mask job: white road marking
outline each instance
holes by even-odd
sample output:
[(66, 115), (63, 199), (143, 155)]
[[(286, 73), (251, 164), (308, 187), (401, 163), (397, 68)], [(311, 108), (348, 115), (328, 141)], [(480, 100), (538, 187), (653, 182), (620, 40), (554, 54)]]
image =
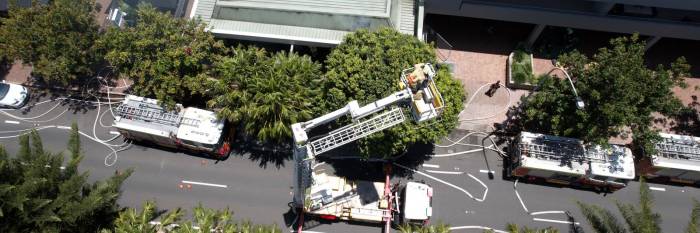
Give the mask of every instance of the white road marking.
[(553, 223), (570, 224), (580, 225), (580, 223), (578, 222), (574, 222), (558, 220), (546, 219), (537, 218), (533, 218), (533, 221), (549, 222)]
[(516, 180), (513, 187), (514, 187), (514, 189), (516, 196), (518, 199), (521, 205), (527, 214), (528, 212), (529, 214), (529, 211), (525, 205), (520, 195), (519, 194), (519, 193), (516, 188), (517, 186), (517, 182), (518, 184), (519, 179), (516, 179)]
[(666, 191), (666, 189), (661, 187), (654, 187), (650, 186), (649, 188), (650, 190), (661, 191)]
[(530, 215), (534, 215), (551, 214), (566, 214), (566, 212), (564, 211), (538, 211), (540, 212), (536, 212), (530, 213)]
[(67, 126), (56, 126), (56, 128), (63, 129), (71, 129), (71, 127)]
[(61, 166), (60, 168), (61, 170), (65, 170), (66, 169), (65, 166)]
[(119, 135), (120, 133), (116, 131), (109, 131), (110, 134), (115, 135)]
[(450, 174), (457, 175), (464, 174), (464, 172), (458, 172), (446, 171), (430, 170), (426, 170), (426, 172), (440, 174)]
[(470, 193), (466, 190), (460, 187), (442, 180), (438, 178), (432, 176), (426, 173), (412, 169), (396, 163), (393, 163), (394, 165), (416, 173), (427, 177), (441, 183), (456, 189), (464, 193), (470, 198), (480, 202), (483, 202), (483, 200), (476, 198)]
[(489, 173), (494, 174), (495, 172), (491, 170), (479, 170), (480, 173)]
[(482, 185), (485, 189), (484, 193), (482, 197), (482, 200), (485, 200), (488, 192), (488, 186), (487, 186), (480, 180), (471, 174), (469, 173), (467, 173), (467, 175), (474, 179)]
[(480, 226), (458, 226), (456, 227), (450, 227), (449, 230), (454, 231), (454, 230), (469, 229), (476, 229), (487, 230), (491, 230), (498, 233), (507, 233), (506, 231), (498, 230), (492, 228)]
[(15, 121), (5, 120), (5, 123), (10, 124), (18, 124), (21, 122)]
[(466, 154), (470, 153), (483, 151), (483, 149), (475, 149), (471, 150), (452, 153), (444, 154), (435, 154), (431, 156), (436, 158), (441, 157), (448, 157), (457, 155)]
[(227, 188), (227, 185), (216, 184), (208, 183), (199, 182), (189, 181), (183, 180), (182, 183), (198, 185), (209, 186), (216, 187)]
[(424, 163), (422, 166), (425, 167), (436, 168), (440, 168), (440, 167), (439, 165), (429, 164)]

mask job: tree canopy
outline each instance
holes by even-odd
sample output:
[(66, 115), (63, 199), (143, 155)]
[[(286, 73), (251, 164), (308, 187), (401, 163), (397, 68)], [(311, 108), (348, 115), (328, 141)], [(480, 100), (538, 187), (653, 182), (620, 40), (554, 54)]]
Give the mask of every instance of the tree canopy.
[(116, 203), (120, 193), (120, 187), (123, 181), (130, 175), (131, 170), (119, 175), (115, 175), (105, 180), (92, 183), (87, 182), (88, 172), (78, 172), (77, 168), (83, 156), (76, 124), (74, 124), (68, 147), (70, 154), (70, 159), (62, 170), (64, 156), (60, 153), (56, 154), (44, 150), (41, 140), (37, 132), (33, 131), (20, 137), (20, 149), (16, 157), (9, 157), (4, 149), (0, 146), (0, 215), (0, 232), (95, 232), (102, 227), (109, 226), (118, 213), (119, 209)]
[[(209, 232), (232, 233), (246, 232), (265, 233), (280, 233), (282, 232), (277, 225), (266, 225), (254, 224), (249, 221), (237, 221), (233, 219), (233, 213), (227, 208), (223, 210), (216, 210), (203, 207), (201, 204), (193, 209), (193, 221), (183, 221), (184, 211), (178, 208), (173, 211), (168, 211), (160, 215), (154, 202), (146, 202), (141, 210), (137, 212), (135, 209), (129, 208), (121, 212), (115, 222), (113, 229), (103, 229), (103, 233), (113, 232), (118, 233), (131, 233), (135, 232), (148, 233), (192, 233)], [(160, 224), (156, 225), (149, 222), (157, 220)]]
[(111, 27), (97, 42), (100, 49), (104, 51), (106, 59), (118, 74), (133, 81), (133, 90), (137, 95), (154, 97), (162, 101), (169, 106), (187, 99), (199, 88), (207, 77), (205, 72), (210, 65), (226, 52), (226, 48), (221, 41), (216, 40), (211, 33), (205, 30), (205, 25), (199, 21), (173, 17), (166, 13), (159, 12), (152, 6), (145, 4), (140, 4), (136, 11), (135, 25), (123, 28)]
[(656, 112), (666, 115), (676, 115), (682, 108), (680, 101), (672, 94), (671, 87), (684, 85), (682, 78), (687, 76), (689, 68), (682, 56), (668, 68), (660, 65), (654, 69), (648, 69), (644, 62), (645, 43), (639, 40), (637, 34), (630, 37), (622, 37), (611, 40), (609, 47), (599, 49), (595, 55), (590, 58), (576, 51), (562, 55), (558, 59), (576, 81), (575, 85), (579, 95), (585, 103), (584, 109), (577, 109), (572, 89), (566, 79), (550, 78), (542, 78), (539, 92), (523, 97), (516, 125), (528, 131), (579, 138), (589, 142), (606, 145), (610, 137), (626, 137), (631, 134), (634, 143), (648, 152), (654, 151), (653, 143), (658, 137), (657, 132), (652, 127), (653, 118), (652, 113)]
[(219, 110), (221, 116), (233, 122), (242, 123), (246, 133), (253, 136), (262, 141), (277, 142), (290, 142), (292, 135), (290, 125), (294, 123), (310, 119), (313, 115), (314, 105), (318, 96), (318, 82), (321, 78), (321, 65), (313, 61), (307, 56), (301, 56), (294, 53), (279, 52), (271, 54), (260, 48), (239, 46), (235, 51), (233, 55), (225, 58), (216, 64), (213, 75), (217, 78), (209, 81), (205, 94), (211, 98), (208, 105)]
[[(403, 69), (409, 68), (418, 63), (437, 63), (434, 48), (430, 45), (422, 42), (413, 36), (402, 34), (390, 28), (383, 28), (375, 31), (359, 30), (346, 36), (341, 44), (332, 50), (326, 61), (326, 79), (322, 88), (325, 112), (334, 110), (342, 107), (352, 100), (356, 100), (362, 105), (367, 104), (389, 95), (399, 90), (400, 74)], [(433, 121), (420, 124), (410, 121), (367, 137), (359, 142), (362, 153), (366, 158), (370, 155), (388, 157), (401, 153), (409, 146), (416, 143), (429, 143), (447, 135), (449, 131), (456, 127), (459, 113), (463, 108), (463, 103), (465, 94), (461, 83), (453, 78), (446, 67), (439, 67), (436, 82), (447, 106), (439, 119)]]
[(95, 0), (52, 0), (47, 4), (43, 4), (38, 1), (32, 1), (32, 6), (27, 8), (17, 7), (10, 7), (8, 18), (0, 19), (0, 39), (0, 49), (9, 60), (20, 59), (23, 63), (32, 65), (34, 75), (42, 78), (47, 82), (51, 83), (70, 84), (78, 78), (92, 74), (92, 66), (101, 60), (101, 56), (94, 51), (93, 46), (94, 42), (98, 37), (98, 27), (94, 19), (95, 5)]

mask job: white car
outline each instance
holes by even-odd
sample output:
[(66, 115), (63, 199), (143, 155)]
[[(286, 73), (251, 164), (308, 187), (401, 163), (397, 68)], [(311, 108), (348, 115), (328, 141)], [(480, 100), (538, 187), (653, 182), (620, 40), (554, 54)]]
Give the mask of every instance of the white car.
[(0, 85), (0, 107), (19, 108), (28, 102), (29, 96), (28, 89), (24, 86), (2, 82)]

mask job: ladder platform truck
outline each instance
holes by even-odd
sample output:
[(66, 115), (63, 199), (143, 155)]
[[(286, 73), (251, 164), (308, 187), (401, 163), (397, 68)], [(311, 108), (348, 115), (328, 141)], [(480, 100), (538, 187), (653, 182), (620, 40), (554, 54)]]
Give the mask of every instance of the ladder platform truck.
[[(432, 188), (425, 184), (410, 182), (403, 188), (403, 198), (399, 197), (397, 186), (392, 188), (387, 174), (385, 182), (354, 181), (315, 171), (316, 157), (324, 153), (372, 134), (405, 122), (404, 110), (409, 111), (414, 122), (422, 122), (436, 118), (441, 114), (445, 104), (435, 82), (436, 72), (432, 64), (422, 63), (401, 71), (399, 82), (401, 90), (361, 107), (357, 101), (351, 101), (344, 107), (309, 121), (296, 123), (291, 126), (293, 133), (295, 147), (294, 152), (294, 192), (293, 205), (304, 213), (330, 219), (371, 222), (385, 222), (387, 229), (392, 221), (400, 219), (412, 223), (425, 223), (432, 214), (431, 202), (433, 192)], [(338, 119), (344, 116), (350, 116), (352, 123), (310, 140), (307, 134), (312, 129)]]
[(530, 181), (538, 180), (556, 184), (577, 186), (614, 191), (625, 187), (628, 181), (635, 178), (634, 158), (630, 149), (619, 145), (611, 145), (609, 149), (598, 145), (585, 146), (582, 140), (563, 137), (526, 132), (522, 132), (510, 146), (511, 150), (508, 169), (511, 176), (524, 178)]
[(184, 108), (181, 104), (177, 104), (174, 110), (169, 110), (154, 99), (131, 95), (127, 95), (114, 112), (116, 116), (113, 125), (123, 137), (131, 140), (152, 143), (160, 146), (188, 151), (205, 153), (215, 158), (225, 158), (230, 151), (230, 140), (232, 136), (232, 132), (226, 124), (225, 120), (218, 118), (214, 112), (191, 107)]
[(638, 164), (638, 168), (643, 175), (647, 178), (673, 182), (700, 186), (700, 138), (698, 137), (672, 134), (660, 133), (662, 140), (656, 143), (655, 146), (657, 153), (648, 158), (641, 159)]

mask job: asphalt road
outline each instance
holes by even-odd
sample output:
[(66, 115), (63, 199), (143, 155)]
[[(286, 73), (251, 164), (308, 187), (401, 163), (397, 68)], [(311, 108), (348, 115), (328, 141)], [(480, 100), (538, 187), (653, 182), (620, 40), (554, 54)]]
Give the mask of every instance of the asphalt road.
[[(145, 200), (155, 200), (161, 209), (170, 209), (181, 207), (188, 209), (199, 204), (213, 208), (229, 207), (238, 219), (250, 219), (257, 223), (275, 223), (284, 228), (295, 216), (289, 209), (292, 169), (290, 161), (273, 162), (249, 154), (232, 156), (224, 161), (217, 161), (178, 152), (137, 145), (133, 145), (118, 153), (115, 161), (113, 156), (106, 161), (104, 157), (111, 153), (110, 148), (87, 137), (82, 137), (85, 157), (80, 166), (82, 170), (89, 171), (91, 180), (102, 179), (127, 168), (134, 168), (135, 172), (124, 184), (119, 205), (139, 208)], [(471, 152), (475, 147), (456, 144), (448, 147), (428, 148), (437, 156), (429, 157), (423, 166), (416, 166), (417, 173), (396, 166), (397, 175), (393, 181), (422, 180), (435, 187), (433, 206), (433, 221), (441, 220), (451, 225), (455, 232), (482, 232), (484, 227), (502, 230), (508, 222), (533, 227), (553, 226), (568, 233), (569, 221), (561, 211), (569, 211), (587, 232), (592, 232), (576, 206), (575, 201), (601, 205), (618, 213), (614, 205), (615, 200), (632, 203), (637, 202), (639, 183), (633, 182), (626, 188), (609, 195), (598, 194), (590, 191), (523, 183), (519, 183), (514, 188), (514, 182), (501, 179), (502, 163), (497, 153), (489, 151), (485, 154), (480, 151)], [(73, 121), (77, 121), (82, 132), (91, 137), (106, 139), (114, 137), (110, 128), (101, 127), (99, 122), (95, 123), (97, 109), (75, 112), (52, 101), (36, 105), (27, 114), (20, 110), (5, 110), (14, 117), (0, 113), (0, 141), (12, 155), (17, 151), (17, 132), (10, 131), (47, 127), (40, 131), (46, 148), (54, 152), (65, 151), (69, 129), (64, 129)], [(662, 227), (665, 232), (682, 232), (689, 219), (692, 196), (700, 200), (700, 192), (698, 188), (657, 184), (650, 184), (654, 189), (656, 209), (662, 216)], [(309, 222), (307, 230), (317, 232), (381, 232), (381, 228), (373, 225)], [(470, 136), (459, 142), (469, 144), (481, 143), (478, 137)], [(463, 137), (467, 132), (458, 131), (449, 137), (455, 141)], [(102, 122), (105, 126), (111, 123), (110, 113), (105, 113)], [(108, 144), (122, 144), (122, 138), (117, 138)], [(489, 179), (488, 170), (494, 170), (493, 179)], [(451, 144), (446, 139), (443, 145)], [(93, 123), (96, 127), (93, 136)]]

